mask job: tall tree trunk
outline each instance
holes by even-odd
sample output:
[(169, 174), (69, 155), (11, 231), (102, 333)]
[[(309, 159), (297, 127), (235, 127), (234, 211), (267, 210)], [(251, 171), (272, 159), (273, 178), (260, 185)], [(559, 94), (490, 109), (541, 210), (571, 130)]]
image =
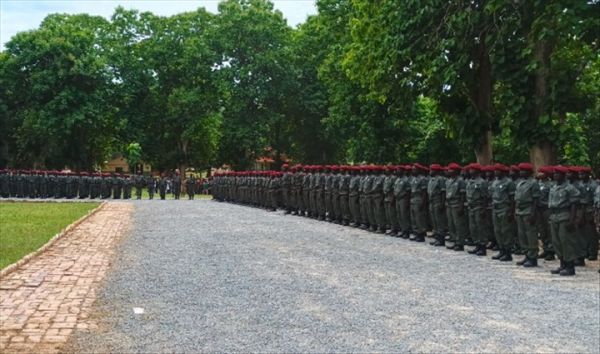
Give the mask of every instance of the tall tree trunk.
[(476, 161), (482, 165), (487, 165), (491, 164), (493, 160), (492, 137), (491, 125), (493, 117), (491, 112), (492, 102), (491, 100), (493, 87), (492, 72), (489, 50), (485, 42), (487, 33), (483, 32), (480, 43), (477, 49), (478, 69), (477, 75), (479, 85), (475, 89), (473, 93), (480, 119), (485, 120), (484, 124), (485, 128), (481, 133), (483, 135), (479, 146), (475, 148)]
[[(534, 106), (530, 119), (536, 122), (541, 122), (540, 117), (547, 116), (546, 123), (537, 123), (540, 124), (550, 124), (552, 113), (548, 106), (549, 93), (548, 80), (550, 73), (550, 58), (553, 51), (553, 46), (548, 40), (538, 40), (535, 45), (534, 57), (538, 64), (538, 68), (535, 73)], [(556, 150), (555, 143), (548, 139), (542, 138), (531, 146), (529, 150), (530, 154), (530, 159), (536, 169), (541, 166), (556, 164)]]

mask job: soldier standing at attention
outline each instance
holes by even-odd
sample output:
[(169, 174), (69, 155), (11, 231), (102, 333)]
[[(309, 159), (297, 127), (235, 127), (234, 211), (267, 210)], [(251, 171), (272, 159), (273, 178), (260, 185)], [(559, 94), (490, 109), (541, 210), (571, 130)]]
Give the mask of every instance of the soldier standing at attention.
[(154, 177), (150, 174), (146, 179), (145, 183), (147, 187), (150, 201), (151, 199), (152, 201), (156, 190), (156, 181)]
[(376, 227), (375, 219), (373, 214), (372, 199), (370, 194), (371, 188), (373, 182), (375, 166), (366, 166), (366, 171), (364, 183), (363, 185), (364, 203), (365, 220), (369, 231), (375, 231)]
[(131, 197), (131, 192), (133, 183), (134, 183), (131, 175), (127, 174), (124, 176), (123, 185), (123, 199), (130, 199)]
[(360, 214), (359, 193), (359, 186), (361, 177), (359, 175), (360, 170), (359, 166), (352, 166), (350, 172), (351, 170), (351, 178), (349, 184), (349, 205), (351, 216), (351, 221), (350, 226), (355, 227), (359, 226), (361, 218)]
[(180, 199), (181, 190), (181, 186), (182, 182), (179, 169), (175, 169), (175, 175), (172, 182), (173, 184), (173, 193), (175, 197), (176, 200)]
[(488, 240), (489, 229), (487, 223), (488, 188), (488, 182), (481, 177), (481, 165), (477, 163), (469, 164), (469, 169), (471, 178), (467, 181), (466, 188), (466, 198), (467, 202), (470, 233), (474, 240), (476, 248), (467, 252), (470, 254), (474, 254), (478, 256), (485, 256), (487, 252), (486, 247)]
[(89, 182), (88, 173), (86, 172), (80, 172), (80, 177), (78, 181), (79, 187), (78, 186), (79, 195), (79, 199), (81, 199), (88, 198), (90, 194), (89, 191)]
[(281, 181), (282, 195), (282, 205), (285, 211), (285, 214), (291, 214), (291, 200), (290, 196), (291, 190), (292, 174), (289, 170), (289, 164), (283, 164), (281, 168), (282, 173), (283, 173)]
[(541, 241), (542, 241), (543, 252), (537, 256), (538, 259), (544, 259), (550, 261), (555, 259), (555, 253), (552, 244), (549, 223), (550, 211), (548, 207), (548, 200), (550, 188), (552, 187), (551, 179), (553, 174), (553, 170), (551, 166), (539, 167), (537, 179), (540, 191), (540, 197), (538, 203), (538, 209), (537, 226)]
[(467, 216), (465, 209), (466, 187), (466, 183), (462, 176), (458, 173), (462, 170), (461, 166), (455, 163), (450, 163), (448, 166), (449, 177), (446, 182), (446, 202), (448, 209), (448, 224), (450, 234), (454, 243), (454, 247), (447, 247), (457, 251), (463, 251), (468, 231)]
[(319, 164), (317, 173), (318, 173), (316, 189), (316, 197), (318, 216), (318, 220), (322, 221), (326, 219), (326, 212), (324, 192), (325, 181), (324, 166), (320, 165)]
[(10, 192), (9, 183), (10, 177), (7, 170), (0, 170), (0, 196), (3, 198), (7, 198), (10, 196)]
[(426, 167), (416, 162), (412, 167), (412, 177), (410, 181), (410, 208), (411, 222), (414, 234), (414, 237), (409, 238), (411, 241), (424, 242), (428, 225), (427, 219), (428, 207), (428, 199), (427, 194), (428, 180), (424, 175), (428, 170)]
[(371, 196), (371, 200), (373, 211), (374, 220), (377, 227), (375, 230), (378, 234), (384, 234), (386, 227), (385, 208), (383, 204), (383, 180), (386, 178), (383, 174), (384, 166), (376, 166), (375, 169), (375, 173), (373, 177), (373, 181), (371, 184), (371, 192), (368, 194)]
[(517, 182), (515, 193), (515, 214), (520, 248), (525, 254), (525, 258), (516, 264), (526, 267), (537, 267), (538, 245), (538, 231), (535, 218), (538, 212), (537, 208), (540, 195), (539, 186), (536, 180), (532, 177), (533, 171), (533, 166), (529, 163), (521, 163), (518, 165), (520, 177)]
[(112, 178), (113, 198), (114, 199), (121, 199), (122, 189), (122, 182), (123, 182), (119, 173), (114, 173)]
[(514, 206), (515, 184), (507, 175), (509, 168), (502, 164), (495, 164), (495, 171), (496, 179), (492, 184), (491, 191), (492, 191), (493, 215), (493, 226), (496, 239), (500, 252), (496, 255), (491, 259), (503, 261), (512, 261), (511, 249), (513, 245), (514, 215)]
[(593, 207), (594, 201), (594, 193), (597, 186), (597, 182), (590, 178), (591, 168), (587, 167), (579, 167), (579, 185), (577, 186), (580, 191), (581, 195), (580, 201), (581, 205), (581, 212), (582, 216), (580, 220), (580, 231), (582, 238), (582, 242), (581, 243), (584, 250), (585, 257), (590, 261), (594, 261), (598, 259), (598, 234), (596, 231), (594, 224), (594, 211)]
[(385, 172), (385, 176), (383, 182), (383, 193), (384, 199), (383, 199), (386, 218), (387, 223), (386, 227), (390, 228), (389, 229), (390, 236), (397, 236), (398, 230), (399, 230), (397, 217), (396, 213), (394, 192), (393, 189), (394, 184), (397, 178), (395, 171), (399, 166), (386, 166)]
[(140, 173), (139, 171), (134, 180), (135, 188), (136, 199), (139, 200), (142, 198), (142, 194), (144, 185), (145, 184), (145, 180), (141, 172)]
[(161, 200), (165, 200), (166, 196), (167, 182), (167, 178), (164, 172), (158, 182), (158, 187), (160, 198)]
[(412, 167), (405, 165), (400, 167), (397, 171), (398, 178), (396, 180), (393, 187), (396, 204), (397, 219), (398, 219), (400, 231), (399, 236), (406, 239), (409, 238), (411, 230), (410, 203), (410, 193), (411, 189), (410, 182), (410, 177), (408, 176), (408, 172)]
[(430, 167), (430, 176), (427, 189), (429, 204), (429, 211), (431, 217), (434, 241), (429, 244), (435, 246), (441, 246), (445, 245), (446, 219), (445, 196), (446, 196), (446, 178), (440, 174), (444, 170), (443, 167), (438, 164), (432, 164)]
[(580, 193), (578, 189), (566, 181), (566, 175), (570, 170), (563, 166), (554, 166), (554, 183), (549, 193), (549, 202), (548, 206), (551, 212), (550, 219), (550, 226), (552, 237), (552, 241), (557, 255), (560, 261), (560, 267), (550, 272), (553, 274), (559, 274), (562, 276), (571, 276), (575, 275), (575, 261), (577, 258), (577, 240), (574, 234), (577, 214), (577, 209), (580, 199)]
[(186, 180), (186, 191), (188, 195), (188, 200), (193, 200), (195, 195), (195, 192), (196, 180), (193, 174), (191, 174)]

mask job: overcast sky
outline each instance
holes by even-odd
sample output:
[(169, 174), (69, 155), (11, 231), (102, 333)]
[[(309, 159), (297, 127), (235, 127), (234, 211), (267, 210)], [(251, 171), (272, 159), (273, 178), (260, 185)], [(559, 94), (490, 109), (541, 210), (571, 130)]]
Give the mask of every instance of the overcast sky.
[[(158, 15), (170, 15), (195, 9), (199, 7), (205, 7), (208, 11), (216, 13), (219, 0), (73, 0), (69, 1), (59, 0), (0, 0), (0, 42), (3, 49), (5, 43), (18, 32), (37, 28), (43, 19), (50, 13), (86, 13), (94, 15), (99, 15), (109, 18), (116, 7), (120, 5), (128, 9), (136, 9), (142, 11), (150, 11)], [(307, 16), (316, 13), (315, 0), (272, 0), (276, 8), (280, 10), (287, 19), (289, 25), (294, 26), (305, 21)]]

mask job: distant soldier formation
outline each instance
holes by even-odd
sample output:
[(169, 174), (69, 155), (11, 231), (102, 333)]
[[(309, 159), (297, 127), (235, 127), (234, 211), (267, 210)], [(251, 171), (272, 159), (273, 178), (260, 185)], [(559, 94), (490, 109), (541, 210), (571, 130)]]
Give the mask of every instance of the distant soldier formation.
[(164, 173), (160, 177), (114, 173), (63, 172), (58, 171), (20, 170), (0, 170), (0, 198), (61, 199), (133, 199), (131, 198), (142, 199), (143, 189), (147, 189), (149, 199), (153, 199), (157, 192), (160, 199), (166, 199), (167, 193), (172, 193), (175, 199), (179, 199), (182, 191), (182, 183), (185, 183), (187, 196), (191, 200), (205, 188), (200, 179), (196, 179), (193, 175), (183, 180), (178, 170), (170, 176)]
[(471, 246), (467, 253), (485, 257), (489, 249), (497, 252), (491, 259), (503, 262), (513, 261), (512, 255), (524, 255), (516, 264), (523, 267), (536, 267), (540, 258), (550, 261), (558, 258), (560, 265), (550, 273), (565, 276), (575, 275), (575, 266), (585, 266), (585, 260), (598, 260), (600, 213), (600, 187), (598, 181), (593, 179), (590, 167), (568, 166), (544, 166), (535, 173), (533, 165), (526, 163), (510, 166), (499, 164), (485, 166), (475, 163), (462, 167), (454, 162), (445, 167), (438, 164), (426, 166), (417, 163), (410, 165), (386, 166), (365, 165), (353, 166), (326, 165), (294, 166), (283, 165), (282, 171), (243, 171), (215, 174), (211, 184), (213, 199), (265, 208), (272, 211), (282, 209), (288, 214), (304, 216), (424, 243), (428, 230), (434, 238), (431, 245), (465, 252), (465, 246)]

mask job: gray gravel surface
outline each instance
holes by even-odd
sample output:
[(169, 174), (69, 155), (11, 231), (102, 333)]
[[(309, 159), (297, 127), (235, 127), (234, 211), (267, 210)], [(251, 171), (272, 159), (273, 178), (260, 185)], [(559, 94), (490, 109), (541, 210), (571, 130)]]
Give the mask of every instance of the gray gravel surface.
[[(547, 273), (557, 262), (546, 262), (536, 269), (527, 269), (470, 255), (310, 219), (241, 206), (204, 200), (190, 201), (136, 201), (132, 232), (121, 246), (118, 258), (99, 296), (94, 316), (100, 325), (97, 330), (76, 333), (71, 344), (74, 351), (100, 352), (373, 352), (600, 352), (600, 288), (596, 262), (578, 270), (577, 276), (569, 278), (554, 276)], [(134, 314), (133, 307), (144, 308), (144, 314)]]

